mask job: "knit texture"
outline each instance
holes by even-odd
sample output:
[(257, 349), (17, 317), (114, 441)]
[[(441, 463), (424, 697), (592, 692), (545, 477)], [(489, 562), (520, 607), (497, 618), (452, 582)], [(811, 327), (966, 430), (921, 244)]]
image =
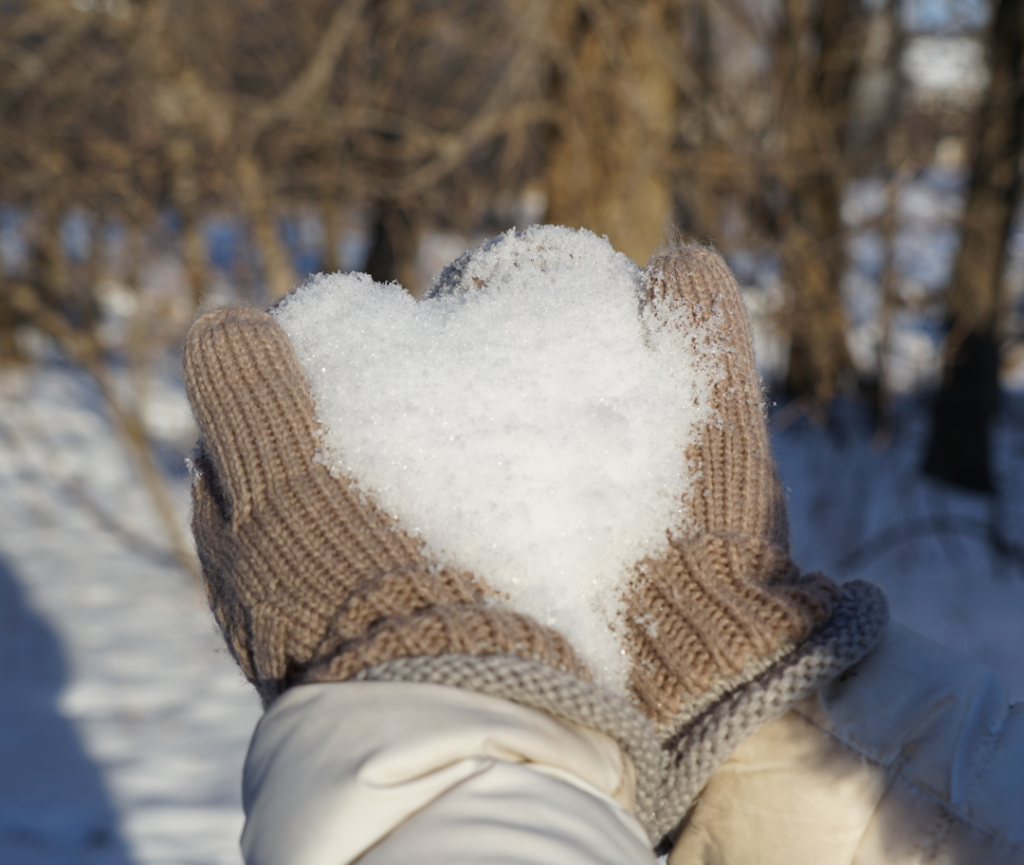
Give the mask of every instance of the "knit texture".
[(676, 718), (675, 731), (662, 741), (668, 760), (656, 831), (673, 836), (714, 770), (723, 762), (742, 741), (860, 661), (880, 641), (889, 618), (885, 597), (877, 587), (860, 580), (844, 584), (832, 618), (793, 650), (765, 667), (757, 659), (731, 681), (724, 681)]
[(185, 349), (185, 382), (201, 436), (193, 464), (193, 529), (211, 607), (232, 653), (266, 705), (292, 684), (358, 679), (415, 681), (468, 689), (514, 701), (615, 737), (633, 761), (638, 775), (637, 814), (654, 844), (674, 834), (712, 770), (747, 736), (861, 658), (878, 641), (887, 616), (881, 592), (863, 583), (849, 583), (841, 590), (820, 574), (801, 576), (789, 557), (784, 503), (772, 463), (748, 325), (736, 283), (720, 256), (702, 247), (679, 247), (655, 257), (646, 270), (647, 303), (656, 316), (682, 310), (692, 350), (712, 356), (722, 372), (710, 396), (714, 416), (683, 457), (694, 484), (665, 555), (639, 562), (625, 591), (625, 646), (632, 662), (628, 693), (614, 694), (596, 687), (562, 635), (505, 606), (481, 577), (429, 562), (420, 543), (405, 533), (346, 477), (333, 477), (316, 458), (320, 429), (302, 371), (284, 331), (270, 315), (250, 310), (224, 308), (196, 321)]
[(304, 376), (285, 333), (270, 315), (256, 311), (229, 307), (206, 315), (193, 324), (184, 350), (185, 385), (201, 434), (194, 465), (192, 526), (210, 605), (233, 655), (266, 706), (309, 667), (327, 665), (331, 679), (344, 680), (366, 667), (396, 658), (413, 656), (506, 654), (532, 659), (576, 676), (588, 676), (562, 635), (487, 599), (490, 594), (483, 583), (460, 570), (432, 567), (419, 546), (346, 478), (334, 478), (315, 458), (319, 428)]
[[(649, 718), (618, 695), (534, 661), (500, 656), (478, 657), (459, 655), (400, 659), (363, 670), (354, 678), (369, 681), (410, 681), (456, 687), (512, 701), (614, 737), (636, 766), (638, 784), (635, 813), (655, 847), (670, 843), (711, 774), (744, 739), (864, 657), (880, 639), (888, 617), (884, 595), (875, 587), (859, 580), (845, 584), (833, 618), (793, 651), (780, 657), (754, 660), (732, 680), (721, 681), (687, 706), (668, 735), (660, 736)], [(326, 670), (310, 669), (308, 681), (332, 680)]]
[(460, 655), (402, 659), (363, 670), (356, 678), (368, 681), (407, 681), (456, 687), (511, 701), (544, 712), (557, 718), (601, 732), (616, 740), (632, 761), (637, 773), (636, 815), (653, 839), (658, 839), (659, 815), (668, 764), (664, 750), (649, 719), (623, 698), (588, 682), (534, 661), (505, 656), (475, 657)]
[[(676, 335), (690, 351), (714, 361), (717, 374), (710, 396), (711, 421), (698, 432), (683, 461), (693, 483), (666, 554), (639, 562), (625, 595), (627, 648), (632, 662), (628, 695), (612, 695), (536, 665), (508, 664), (505, 659), (434, 658), (425, 663), (404, 660), (363, 671), (361, 677), (423, 681), (476, 690), (519, 702), (615, 737), (636, 764), (638, 776), (637, 814), (655, 845), (671, 839), (712, 772), (742, 740), (857, 662), (879, 641), (889, 614), (881, 591), (865, 582), (850, 582), (840, 589), (822, 574), (801, 575), (790, 557), (785, 504), (772, 458), (749, 325), (737, 283), (721, 256), (705, 247), (681, 245), (655, 256), (645, 270), (646, 307), (664, 322), (682, 322)], [(467, 276), (472, 256), (487, 253), (487, 246), (465, 254), (442, 273), (431, 295), (478, 290), (481, 286)], [(643, 725), (631, 705), (642, 709)]]
[(841, 593), (823, 574), (801, 575), (789, 556), (785, 507), (770, 450), (750, 329), (736, 281), (719, 254), (700, 246), (680, 246), (655, 256), (646, 269), (647, 300), (656, 316), (684, 320), (677, 337), (689, 343), (689, 350), (712, 357), (720, 373), (710, 395), (711, 421), (699, 431), (686, 455), (686, 468), (692, 479), (691, 491), (684, 503), (684, 515), (664, 556), (639, 562), (628, 596), (627, 646), (632, 658), (630, 688), (644, 710), (663, 730), (675, 725), (683, 708), (724, 680), (733, 680), (755, 660), (784, 655), (830, 617)]

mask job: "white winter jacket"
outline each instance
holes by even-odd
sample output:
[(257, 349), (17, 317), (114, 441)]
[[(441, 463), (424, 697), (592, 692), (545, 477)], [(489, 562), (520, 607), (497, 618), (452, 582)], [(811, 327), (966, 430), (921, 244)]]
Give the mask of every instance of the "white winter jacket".
[[(518, 863), (522, 865), (654, 863), (648, 840), (631, 813), (636, 773), (615, 742), (602, 734), (556, 721), (543, 713), (490, 697), (433, 685), (370, 682), (301, 686), (283, 695), (261, 720), (251, 745), (243, 782), (247, 821), (241, 844), (248, 865), (382, 865), (386, 863)], [(712, 777), (686, 822), (669, 859), (669, 865), (810, 865), (874, 865), (882, 863), (962, 863), (966, 865), (1024, 865), (1024, 703), (1009, 709), (1005, 690), (990, 672), (892, 623), (881, 645), (842, 677), (745, 741)]]

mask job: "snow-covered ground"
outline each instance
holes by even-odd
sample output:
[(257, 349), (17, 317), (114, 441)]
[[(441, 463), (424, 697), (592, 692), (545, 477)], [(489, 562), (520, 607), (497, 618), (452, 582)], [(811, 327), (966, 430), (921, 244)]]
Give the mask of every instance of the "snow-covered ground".
[(924, 398), (907, 398), (897, 407), (893, 440), (878, 442), (864, 410), (840, 403), (828, 429), (818, 429), (791, 404), (774, 413), (774, 444), (782, 478), (789, 491), (789, 509), (795, 557), (804, 570), (822, 570), (838, 580), (861, 578), (881, 586), (887, 595), (892, 616), (925, 636), (993, 669), (1008, 687), (1012, 703), (1024, 700), (1024, 394), (1007, 394), (993, 441), (994, 473), (999, 492), (993, 498), (964, 492), (922, 476), (921, 470), (930, 423)]
[[(258, 703), (223, 648), (195, 581), (167, 558), (149, 505), (99, 409), (95, 392), (84, 378), (65, 369), (51, 368), (0, 378), (0, 683), (0, 859), (5, 865), (75, 863), (239, 863), (237, 840), (241, 825), (239, 779), (247, 741), (259, 714)], [(165, 429), (185, 433), (190, 423), (181, 390), (161, 386), (154, 401)], [(184, 520), (187, 486), (181, 470), (172, 480)]]
[[(239, 781), (245, 747), (260, 710), (220, 643), (197, 587), (166, 555), (151, 509), (100, 409), (95, 391), (81, 374), (53, 364), (0, 377), (0, 724), (0, 861), (12, 865), (71, 863), (238, 863), (237, 839), (241, 824)], [(805, 568), (822, 568), (839, 578), (864, 577), (885, 587), (895, 616), (931, 638), (991, 666), (1005, 681), (1014, 700), (1024, 699), (1024, 531), (1024, 403), (1011, 398), (997, 436), (998, 504), (923, 480), (917, 470), (927, 426), (922, 403), (909, 400), (899, 405), (897, 433), (885, 449), (873, 445), (867, 424), (854, 408), (842, 405), (833, 426), (820, 431), (794, 409), (784, 407), (775, 414), (777, 451), (790, 498), (796, 555)], [(170, 373), (153, 381), (150, 420), (165, 452), (164, 462), (184, 520), (188, 485), (179, 461), (193, 434), (180, 385)], [(989, 542), (989, 526), (995, 526), (1011, 547), (1002, 559)]]

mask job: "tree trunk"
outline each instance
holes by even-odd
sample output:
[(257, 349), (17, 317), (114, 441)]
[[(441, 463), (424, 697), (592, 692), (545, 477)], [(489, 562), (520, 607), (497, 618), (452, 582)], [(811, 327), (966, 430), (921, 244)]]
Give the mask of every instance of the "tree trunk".
[(662, 3), (650, 2), (636, 5), (639, 24), (626, 27), (608, 17), (598, 22), (593, 16), (606, 13), (568, 3), (554, 7), (552, 26), (574, 61), (564, 66), (572, 71), (555, 76), (553, 98), (560, 121), (549, 148), (546, 170), (546, 190), (549, 202), (547, 222), (589, 229), (608, 238), (614, 247), (643, 265), (660, 244), (672, 207), (671, 189), (662, 167), (671, 144), (676, 107), (676, 90), (670, 73), (635, 27), (664, 27)]
[(827, 405), (835, 395), (840, 375), (851, 366), (845, 342), (845, 316), (839, 287), (846, 263), (839, 211), (844, 184), (843, 153), (854, 81), (863, 47), (864, 21), (857, 0), (820, 0), (786, 0), (779, 49), (782, 89), (780, 119), (785, 140), (784, 186), (788, 187), (779, 221), (783, 275), (789, 291), (788, 314), (792, 336), (786, 390), (792, 396), (809, 396), (820, 405)]
[(998, 345), (989, 332), (973, 331), (965, 336), (957, 349), (955, 361), (947, 370), (946, 379), (936, 398), (932, 419), (933, 425), (924, 467), (925, 472), (937, 478), (974, 491), (991, 492), (993, 488), (990, 465), (989, 422), (998, 406)]
[(235, 167), (235, 178), (245, 207), (252, 224), (253, 233), (262, 261), (267, 292), (271, 299), (282, 297), (296, 285), (298, 281), (288, 250), (278, 235), (272, 198), (261, 169), (255, 157), (250, 154), (242, 154), (237, 160)]
[(377, 282), (399, 282), (413, 297), (419, 297), (427, 286), (420, 285), (415, 265), (418, 242), (418, 232), (410, 215), (392, 202), (377, 202), (376, 215), (371, 229), (370, 248), (363, 269)]
[(1020, 162), (1024, 140), (1024, 83), (1021, 78), (1024, 61), (1024, 0), (999, 0), (991, 34), (991, 80), (972, 145), (972, 178), (962, 225), (962, 241), (947, 298), (948, 325), (943, 382), (935, 404), (932, 433), (923, 470), (938, 478), (973, 490), (991, 491), (993, 487), (988, 453), (989, 425), (998, 408), (998, 325), (1002, 304), (1002, 286), (1006, 262), (1006, 249), (1015, 203), (1020, 199), (1022, 183)]
[(19, 346), (16, 336), (17, 327), (20, 322), (20, 318), (12, 306), (8, 295), (9, 289), (2, 273), (0, 273), (0, 367), (21, 365), (26, 359)]
[(196, 310), (200, 307), (207, 288), (207, 263), (208, 255), (200, 221), (201, 206), (199, 185), (196, 173), (194, 141), (182, 136), (171, 141), (167, 147), (168, 158), (172, 166), (171, 191), (173, 201), (182, 219), (182, 240), (181, 253), (193, 305)]

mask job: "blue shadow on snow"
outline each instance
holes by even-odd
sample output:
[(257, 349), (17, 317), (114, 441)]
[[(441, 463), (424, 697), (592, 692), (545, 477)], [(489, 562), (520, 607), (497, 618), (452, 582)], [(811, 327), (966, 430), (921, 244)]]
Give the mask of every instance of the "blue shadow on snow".
[(7, 865), (128, 865), (132, 862), (118, 827), (116, 815), (98, 767), (87, 755), (73, 724), (59, 713), (58, 698), (68, 678), (66, 659), (58, 637), (47, 623), (27, 605), (24, 593), (10, 564), (0, 555), (0, 763), (0, 860)]

